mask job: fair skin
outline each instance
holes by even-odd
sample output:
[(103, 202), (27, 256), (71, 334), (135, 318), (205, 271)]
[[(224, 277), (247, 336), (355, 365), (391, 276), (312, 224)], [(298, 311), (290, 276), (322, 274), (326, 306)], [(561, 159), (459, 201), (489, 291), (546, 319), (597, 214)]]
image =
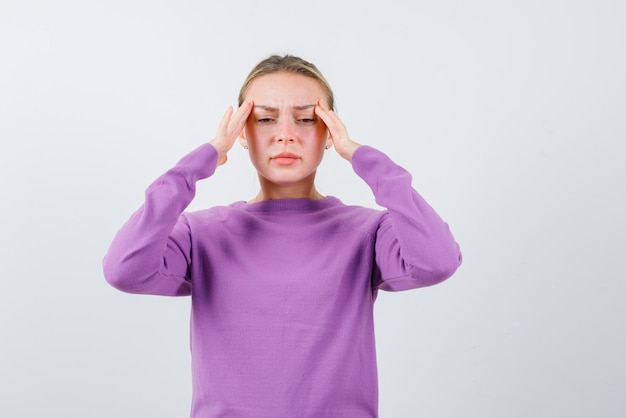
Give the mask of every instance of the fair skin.
[(350, 139), (346, 127), (333, 111), (328, 109), (325, 92), (318, 80), (298, 74), (280, 72), (259, 76), (250, 84), (243, 104), (235, 111), (230, 107), (222, 119), (216, 136), (211, 142), (218, 152), (218, 166), (227, 161), (227, 154), (238, 138), (241, 145), (248, 148), (251, 160), (257, 171), (260, 183), (260, 191), (250, 202), (272, 199), (301, 198), (317, 199), (323, 197), (316, 189), (314, 182), (317, 168), (322, 160), (326, 147), (333, 147), (346, 161), (351, 161), (352, 155), (360, 145)]

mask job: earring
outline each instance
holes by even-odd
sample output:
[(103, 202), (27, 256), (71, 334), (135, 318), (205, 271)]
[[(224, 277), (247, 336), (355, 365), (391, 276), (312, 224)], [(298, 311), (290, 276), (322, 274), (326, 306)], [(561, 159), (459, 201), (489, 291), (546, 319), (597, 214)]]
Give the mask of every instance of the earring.
[(242, 147), (246, 150), (248, 150), (248, 146), (246, 146)]
[(326, 145), (328, 146), (325, 146), (326, 151), (327, 150), (331, 148), (330, 145)]

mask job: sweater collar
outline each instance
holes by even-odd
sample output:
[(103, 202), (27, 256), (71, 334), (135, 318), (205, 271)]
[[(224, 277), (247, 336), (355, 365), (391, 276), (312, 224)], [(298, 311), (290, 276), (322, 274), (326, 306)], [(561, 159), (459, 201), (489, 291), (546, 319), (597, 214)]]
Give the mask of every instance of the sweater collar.
[(340, 200), (332, 196), (327, 196), (320, 199), (297, 198), (293, 199), (279, 199), (267, 200), (251, 203), (247, 203), (243, 201), (233, 203), (231, 206), (234, 208), (252, 212), (264, 212), (287, 211), (315, 211), (324, 209), (339, 205), (341, 204)]

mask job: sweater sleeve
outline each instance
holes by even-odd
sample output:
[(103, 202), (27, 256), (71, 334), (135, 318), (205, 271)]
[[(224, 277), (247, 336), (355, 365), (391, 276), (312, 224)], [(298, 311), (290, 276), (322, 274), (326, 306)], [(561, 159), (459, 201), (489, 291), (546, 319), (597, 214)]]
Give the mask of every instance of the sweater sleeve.
[(187, 222), (182, 214), (194, 197), (196, 181), (213, 175), (217, 165), (217, 151), (209, 144), (204, 144), (184, 157), (172, 168), (153, 182), (146, 190), (144, 203), (128, 220), (116, 234), (103, 261), (103, 269), (106, 280), (114, 287), (125, 292), (174, 296), (189, 295), (191, 291), (189, 276), (190, 252), (191, 242)]
[(382, 290), (397, 291), (427, 286), (436, 284), (450, 277), (461, 264), (462, 258), (459, 246), (454, 239), (448, 226), (431, 207), (412, 187), (412, 177), (407, 171), (393, 162), (388, 156), (370, 146), (361, 146), (355, 152), (352, 159), (353, 170), (371, 187), (377, 204), (387, 209), (382, 216), (376, 235), (375, 256), (375, 266), (373, 274), (373, 288)]

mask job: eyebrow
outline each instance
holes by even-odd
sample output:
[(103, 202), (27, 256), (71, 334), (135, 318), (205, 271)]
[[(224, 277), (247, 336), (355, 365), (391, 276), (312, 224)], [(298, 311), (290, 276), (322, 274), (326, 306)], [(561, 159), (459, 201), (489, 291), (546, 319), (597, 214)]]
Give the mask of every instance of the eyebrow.
[[(293, 106), (290, 108), (297, 110), (304, 110), (313, 108), (317, 106), (317, 104), (307, 104), (305, 105), (299, 105)], [(278, 108), (271, 106), (254, 104), (254, 108), (258, 108), (262, 110), (271, 111), (276, 111), (279, 109)]]

